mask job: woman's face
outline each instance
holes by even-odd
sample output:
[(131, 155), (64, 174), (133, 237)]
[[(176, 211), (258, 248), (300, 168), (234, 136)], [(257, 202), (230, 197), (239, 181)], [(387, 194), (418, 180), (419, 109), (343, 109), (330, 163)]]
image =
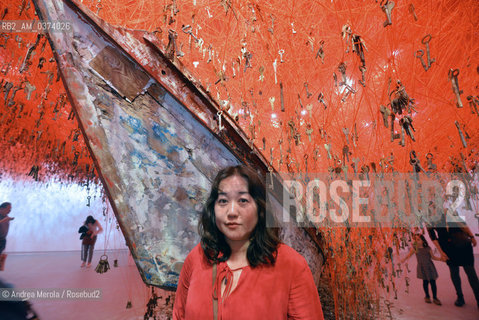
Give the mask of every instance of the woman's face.
[(218, 197), (215, 203), (214, 209), (216, 220), (216, 225), (220, 231), (224, 234), (227, 242), (231, 245), (235, 242), (241, 244), (241, 242), (248, 242), (251, 235), (258, 221), (257, 205), (254, 199), (249, 193), (247, 180), (240, 176), (234, 175), (222, 180), (219, 185)]

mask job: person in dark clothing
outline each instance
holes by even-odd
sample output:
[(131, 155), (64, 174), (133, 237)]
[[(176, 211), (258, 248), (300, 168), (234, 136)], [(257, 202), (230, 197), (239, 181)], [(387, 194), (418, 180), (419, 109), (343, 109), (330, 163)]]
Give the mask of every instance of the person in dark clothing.
[(5, 202), (0, 205), (0, 271), (3, 271), (6, 258), (6, 254), (3, 253), (6, 247), (6, 239), (9, 229), (9, 227), (10, 221), (14, 219), (13, 217), (9, 217), (8, 214), (10, 213), (11, 209), (11, 203), (7, 202)]
[[(6, 299), (4, 295), (3, 298), (0, 302), (0, 319), (11, 320), (39, 320), (39, 318), (33, 309), (33, 308), (29, 301), (18, 301)], [(13, 285), (4, 281), (5, 280), (0, 279), (0, 287), (3, 295), (3, 290), (14, 289)]]
[(87, 217), (84, 223), (85, 228), (87, 231), (83, 233), (85, 234), (82, 239), (82, 245), (81, 258), (82, 262), (81, 267), (85, 267), (90, 268), (91, 264), (94, 248), (97, 238), (97, 234), (101, 233), (103, 230), (101, 225), (98, 220), (94, 219), (91, 215)]
[(446, 220), (446, 213), (439, 211), (434, 202), (430, 202), (429, 207), (430, 214), (438, 217), (435, 222), (428, 225), (427, 230), (432, 241), (438, 249), (443, 261), (446, 261), (450, 271), (450, 275), (458, 297), (454, 304), (459, 307), (465, 304), (459, 271), (459, 267), (462, 266), (466, 274), (470, 285), (474, 293), (478, 308), (479, 308), (479, 281), (474, 266), (473, 246), (477, 245), (476, 239), (464, 221), (457, 216), (452, 216)]

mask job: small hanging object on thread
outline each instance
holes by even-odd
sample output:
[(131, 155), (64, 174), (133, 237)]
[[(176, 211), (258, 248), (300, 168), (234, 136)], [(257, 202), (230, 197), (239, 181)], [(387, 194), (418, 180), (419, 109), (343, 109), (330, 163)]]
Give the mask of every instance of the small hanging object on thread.
[(468, 96), (467, 97), (467, 101), (468, 99), (470, 106), (472, 115), (473, 114), (477, 114), (475, 115), (479, 116), (479, 112), (477, 106), (478, 108), (479, 101), (479, 97), (477, 97), (477, 98), (471, 95), (470, 95)]
[(437, 168), (436, 164), (433, 163), (433, 161), (434, 157), (432, 153), (429, 152), (426, 156), (427, 165), (429, 172), (436, 172)]
[(181, 57), (185, 54), (179, 50), (176, 42), (178, 35), (176, 31), (171, 29), (169, 29), (168, 34), (168, 43), (166, 49), (166, 55), (171, 61), (174, 57), (175, 53), (177, 57)]
[(157, 301), (159, 298), (156, 294), (154, 290), (154, 287), (152, 287), (152, 290), (151, 297), (148, 302), (147, 304), (147, 308), (146, 312), (144, 316), (144, 319), (149, 319), (153, 317), (156, 318), (154, 315), (156, 307), (158, 306), (158, 301)]
[(420, 161), (417, 157), (415, 150), (411, 150), (410, 155), (410, 163), (413, 168), (413, 171), (417, 173), (422, 171), (424, 173), (428, 175), (428, 174), (421, 165), (420, 162)]
[(412, 14), (415, 21), (418, 21), (417, 14), (416, 16), (414, 5), (411, 3), (409, 7), (409, 12)]
[(393, 1), (386, 0), (385, 3), (383, 0), (380, 5), (380, 6), (383, 11), (386, 15), (387, 19), (383, 24), (384, 27), (387, 27), (388, 25), (392, 25), (392, 21), (391, 17), (393, 8), (394, 8), (395, 4)]
[(455, 121), (455, 124), (458, 130), (462, 144), (464, 148), (467, 148), (467, 144), (466, 139), (461, 129), (461, 127), (458, 121)]
[(272, 34), (274, 34), (274, 21), (275, 19), (273, 15), (271, 14), (269, 15), (271, 19), (271, 28), (268, 28), (268, 31)]
[(457, 108), (462, 108), (463, 106), (460, 96), (463, 92), (463, 91), (459, 89), (458, 79), (457, 78), (459, 74), (459, 69), (450, 69), (448, 75), (448, 77), (451, 82), (453, 91), (456, 96), (456, 104)]
[(218, 120), (218, 132), (222, 131), (224, 128), (224, 126), (222, 124), (222, 117), (223, 111), (219, 111), (217, 112)]
[(401, 119), (399, 120), (399, 124), (403, 127), (407, 135), (409, 135), (413, 142), (415, 140), (413, 133), (413, 130), (415, 133), (415, 130), (412, 124), (412, 119), (408, 114)]
[(390, 95), (394, 94), (394, 98), (391, 102), (391, 108), (394, 113), (398, 115), (402, 114), (403, 110), (407, 108), (408, 113), (411, 113), (411, 109), (415, 111), (416, 111), (414, 108), (415, 100), (410, 98), (409, 97), (405, 90), (405, 88), (402, 84), (400, 80), (397, 80), (397, 83), (395, 91), (391, 92)]
[(35, 181), (39, 181), (38, 174), (40, 168), (38, 167), (40, 166), (34, 165), (33, 165), (30, 171), (27, 175), (27, 176), (31, 176), (33, 177)]
[(385, 106), (383, 105), (380, 106), (380, 111), (383, 117), (383, 122), (385, 127), (388, 128), (389, 128), (389, 118), (391, 115), (391, 110)]
[(316, 54), (316, 60), (319, 56), (321, 58), (323, 65), (324, 63), (325, 53), (323, 48), (324, 42), (324, 40), (321, 40), (319, 44), (320, 44), (320, 46)]
[(131, 309), (132, 307), (132, 303), (129, 299), (129, 301), (127, 301), (126, 309)]
[(339, 86), (344, 86), (347, 91), (341, 100), (344, 103), (350, 94), (351, 93), (355, 94), (357, 92), (347, 83), (346, 68), (346, 64), (343, 62), (341, 62), (338, 66), (338, 70), (341, 74), (342, 76), (342, 80), (344, 80), (339, 83)]
[(99, 263), (96, 268), (95, 271), (98, 273), (102, 274), (107, 272), (110, 268), (110, 266), (108, 260), (108, 256), (105, 254), (101, 256)]
[(182, 27), (182, 31), (190, 36), (190, 41), (192, 36), (197, 44), (199, 41), (199, 39), (192, 33), (192, 29), (191, 25), (186, 25)]
[(243, 56), (245, 59), (244, 73), (245, 71), (246, 73), (247, 68), (252, 68), (251, 61), (253, 54), (247, 51), (245, 51), (243, 55)]

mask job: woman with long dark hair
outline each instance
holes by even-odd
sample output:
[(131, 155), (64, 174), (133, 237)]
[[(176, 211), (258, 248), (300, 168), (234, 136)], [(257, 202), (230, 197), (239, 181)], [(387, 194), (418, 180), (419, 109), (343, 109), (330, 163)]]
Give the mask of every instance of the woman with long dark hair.
[(81, 267), (87, 267), (87, 268), (91, 267), (91, 263), (95, 244), (97, 239), (97, 235), (103, 231), (101, 224), (95, 219), (90, 215), (85, 219), (84, 225), (87, 230), (84, 237), (82, 239), (82, 245), (81, 258), (82, 262)]
[(202, 241), (190, 253), (186, 259), (182, 268), (178, 285), (173, 314), (173, 319), (232, 319), (236, 320), (273, 319), (324, 319), (318, 293), (310, 270), (305, 259), (293, 249), (278, 240), (277, 231), (266, 226), (267, 216), (265, 187), (263, 182), (254, 171), (244, 166), (232, 166), (220, 171), (213, 182), (212, 188), (199, 222), (199, 231)]

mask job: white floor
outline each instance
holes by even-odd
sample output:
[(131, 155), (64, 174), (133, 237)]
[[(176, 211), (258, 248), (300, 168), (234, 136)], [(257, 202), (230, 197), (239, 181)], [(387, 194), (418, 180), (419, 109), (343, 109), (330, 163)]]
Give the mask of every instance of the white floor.
[[(104, 319), (108, 320), (143, 319), (146, 309), (146, 305), (151, 295), (151, 291), (143, 282), (133, 261), (126, 250), (107, 253), (111, 269), (107, 273), (100, 274), (94, 271), (102, 252), (95, 252), (91, 268), (80, 268), (80, 252), (57, 252), (26, 254), (9, 254), (6, 262), (5, 271), (0, 272), (0, 277), (3, 281), (13, 284), (15, 288), (69, 288), (73, 289), (84, 288), (91, 290), (101, 289), (101, 299), (47, 300), (31, 300), (32, 305), (41, 320), (89, 320)], [(159, 296), (169, 294), (161, 290), (155, 289)], [(126, 309), (127, 301), (132, 302), (132, 308)], [(113, 259), (118, 259), (118, 268), (114, 267)]]
[[(411, 273), (408, 273), (409, 283), (409, 293), (406, 293), (406, 283), (404, 275), (398, 282), (398, 292), (397, 299), (394, 299), (394, 294), (384, 295), (391, 304), (393, 319), (403, 320), (416, 319), (427, 320), (431, 319), (472, 320), (479, 320), (479, 312), (473, 292), (469, 284), (464, 270), (460, 267), (460, 274), (463, 292), (466, 304), (461, 307), (456, 307), (454, 303), (456, 299), (456, 295), (454, 287), (450, 278), (449, 269), (445, 262), (433, 261), (440, 277), (436, 280), (437, 286), (437, 293), (438, 299), (442, 302), (442, 306), (432, 304), (428, 304), (424, 302), (425, 295), (422, 286), (422, 280), (416, 278), (416, 259), (413, 255), (408, 261), (408, 267)], [(478, 256), (475, 256), (475, 266), (478, 273), (478, 267), (479, 261)], [(432, 293), (429, 287), (431, 299)]]

